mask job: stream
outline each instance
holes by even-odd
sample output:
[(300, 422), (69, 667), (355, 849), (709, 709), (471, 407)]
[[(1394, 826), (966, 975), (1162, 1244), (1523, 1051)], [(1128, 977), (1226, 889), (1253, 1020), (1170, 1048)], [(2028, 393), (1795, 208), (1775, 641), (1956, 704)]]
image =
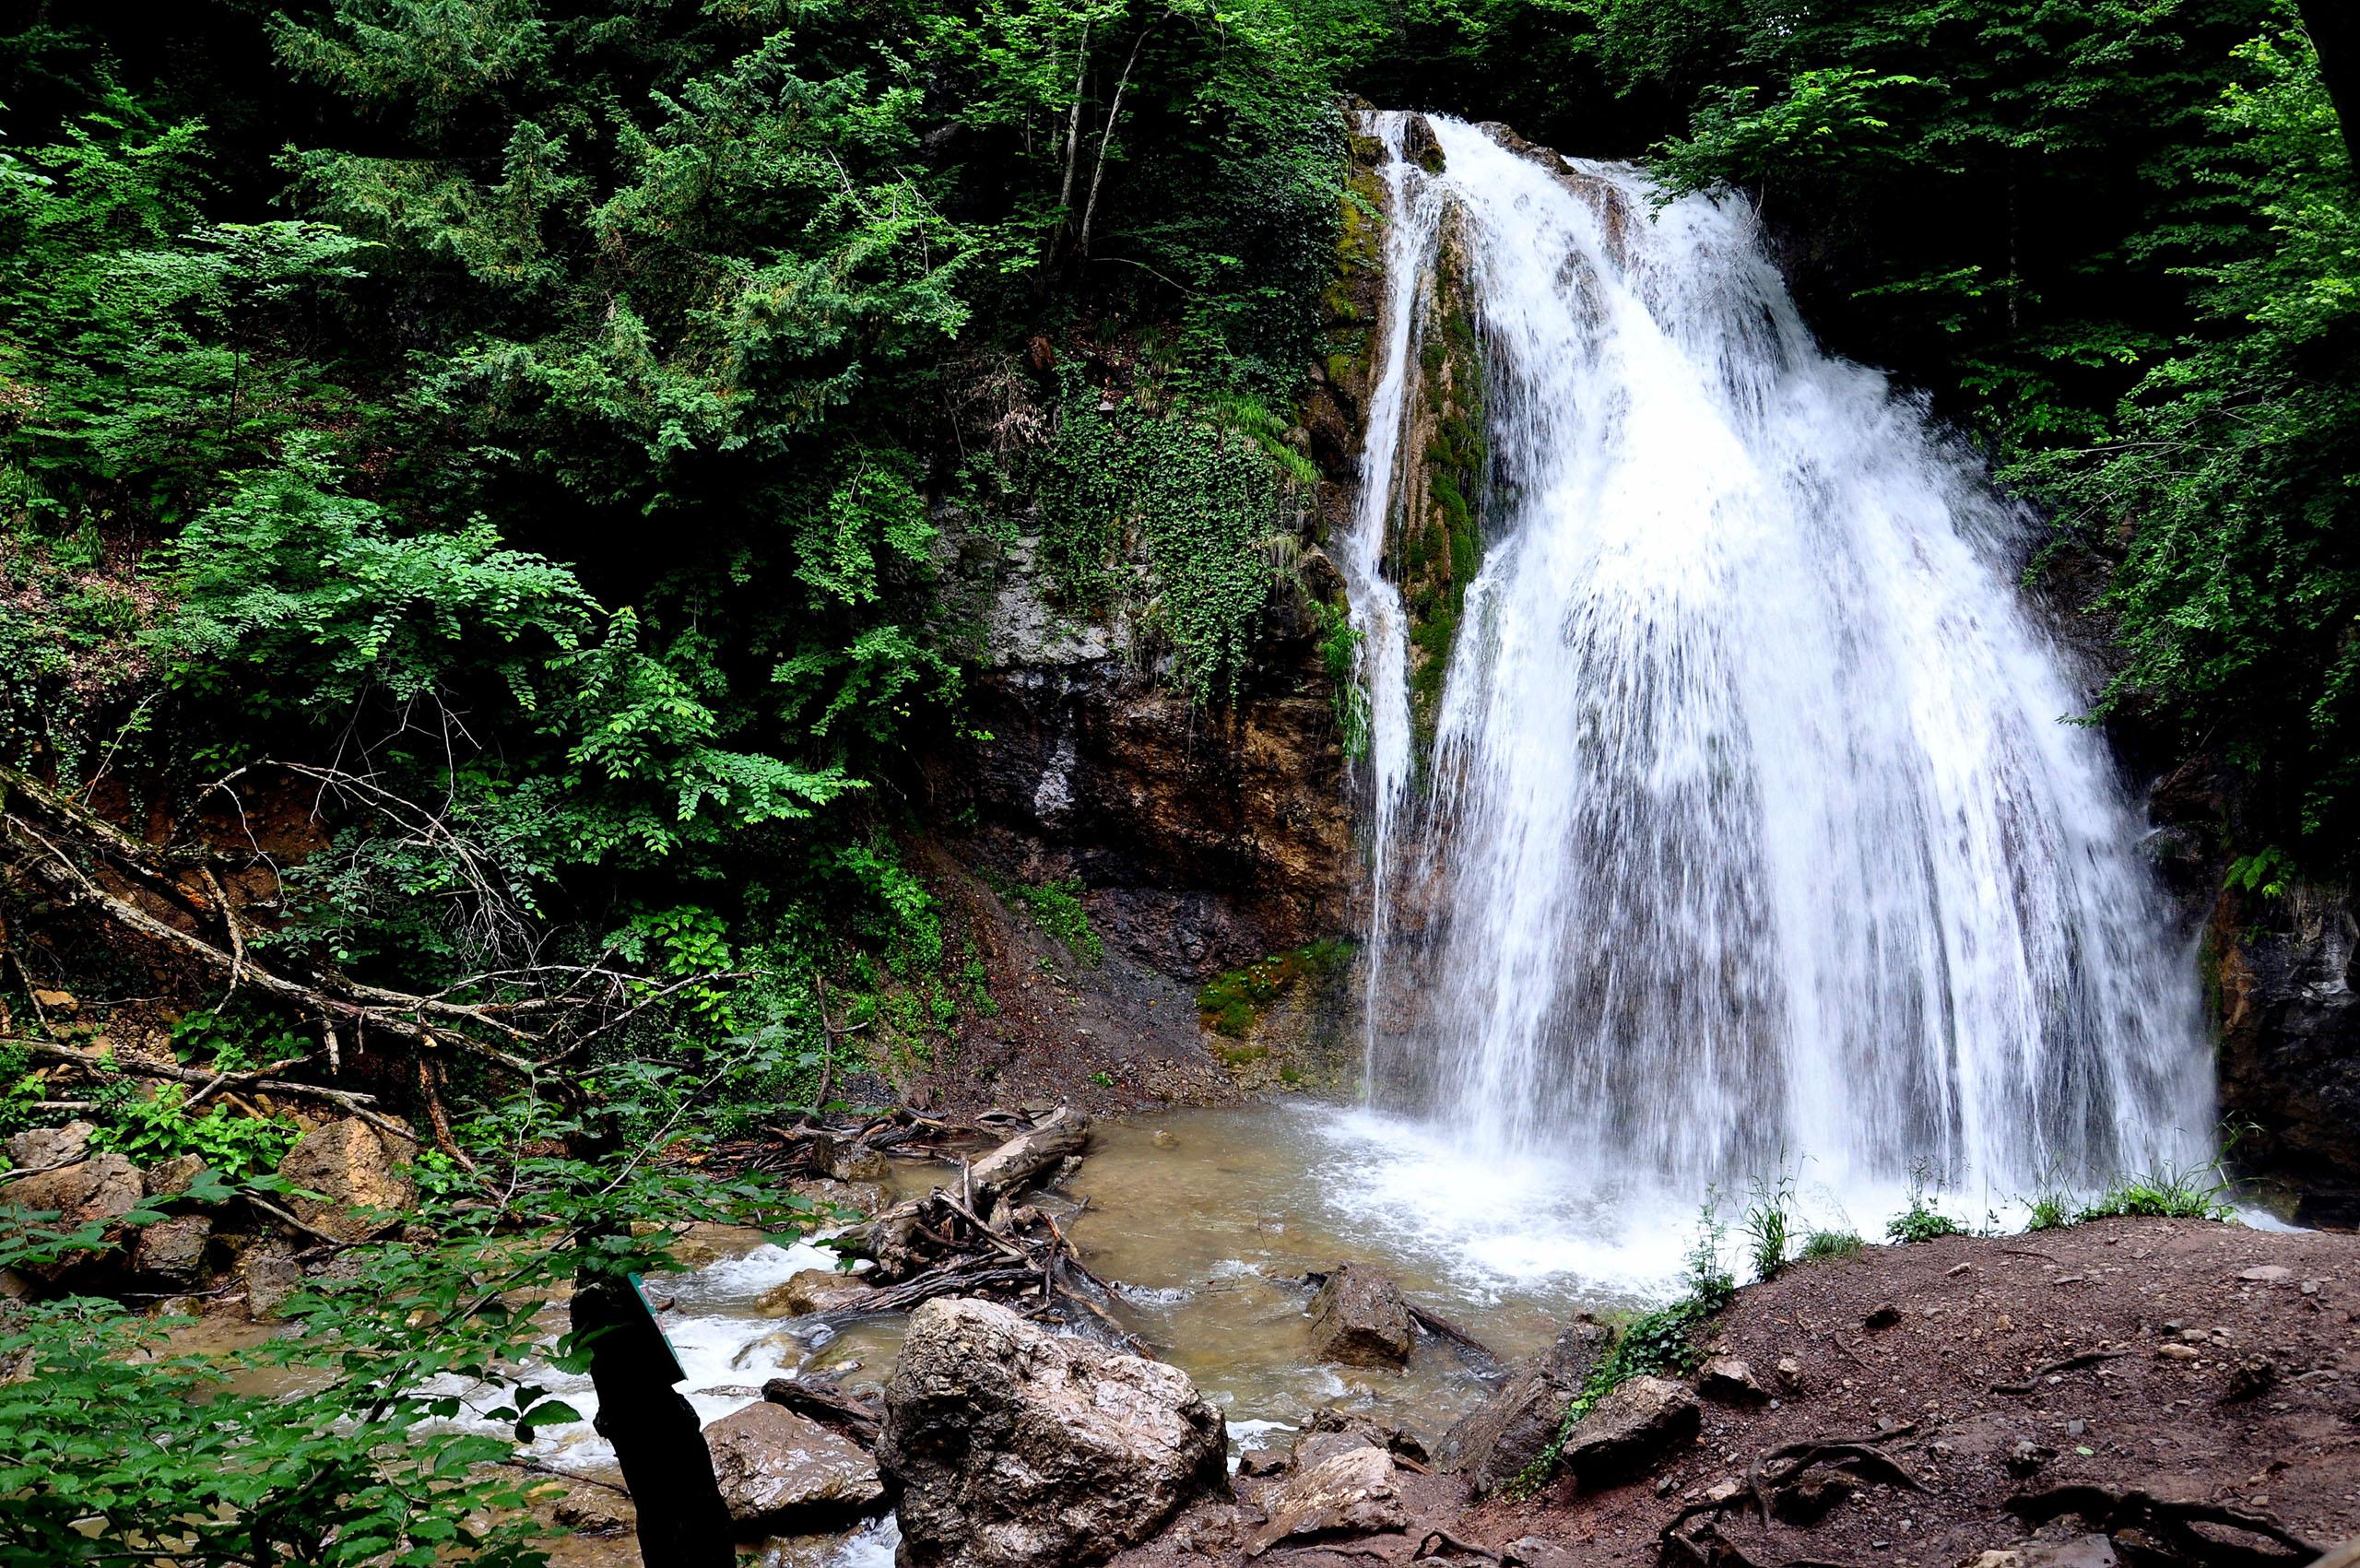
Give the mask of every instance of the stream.
[[(1227, 1414), (1233, 1458), (1327, 1405), (1362, 1410), (1433, 1440), (1481, 1399), (1486, 1387), (1464, 1355), (1446, 1341), (1422, 1334), (1404, 1373), (1323, 1364), (1311, 1355), (1307, 1275), (1349, 1259), (1385, 1270), (1415, 1303), (1467, 1328), (1506, 1362), (1549, 1344), (1574, 1313), (1640, 1307), (1669, 1294), (1694, 1231), (1695, 1211), (1603, 1194), (1571, 1168), (1537, 1159), (1469, 1161), (1433, 1126), (1324, 1102), (1275, 1101), (1232, 1108), (1174, 1110), (1097, 1124), (1090, 1155), (1065, 1193), (1032, 1199), (1059, 1214), (1092, 1268), (1124, 1288), (1113, 1312), (1150, 1353), (1181, 1367)], [(708, 1423), (754, 1399), (769, 1377), (829, 1374), (856, 1388), (883, 1385), (906, 1321), (898, 1314), (834, 1328), (763, 1315), (761, 1295), (799, 1270), (832, 1267), (834, 1255), (807, 1241), (781, 1247), (749, 1231), (700, 1233), (726, 1256), (692, 1272), (647, 1281), (688, 1377), (680, 1386)], [(772, 1541), (765, 1562), (878, 1568), (891, 1557), (888, 1523), (844, 1537)], [(585, 1421), (542, 1429), (527, 1453), (537, 1462), (590, 1479), (614, 1479), (612, 1451)], [(897, 1164), (894, 1186), (903, 1193), (958, 1184), (955, 1166)], [(596, 1402), (586, 1378), (537, 1370), (534, 1378), (590, 1417)], [(567, 1562), (627, 1562), (629, 1544), (572, 1541)]]

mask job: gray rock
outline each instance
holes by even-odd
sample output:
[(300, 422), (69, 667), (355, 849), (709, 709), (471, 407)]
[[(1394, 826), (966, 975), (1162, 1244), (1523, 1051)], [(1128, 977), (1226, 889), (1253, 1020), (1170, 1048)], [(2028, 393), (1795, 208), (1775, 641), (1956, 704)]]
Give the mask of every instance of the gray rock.
[[(131, 1161), (121, 1153), (100, 1152), (71, 1165), (0, 1185), (0, 1202), (39, 1213), (57, 1215), (56, 1227), (66, 1230), (118, 1220), (136, 1208), (143, 1195), (139, 1173)], [(96, 1251), (83, 1249), (70, 1252), (52, 1263), (22, 1265), (26, 1273), (55, 1283), (100, 1256)], [(120, 1240), (120, 1228), (109, 1231), (106, 1251)]]
[(138, 1272), (167, 1285), (195, 1285), (202, 1277), (213, 1221), (200, 1214), (162, 1220), (141, 1229), (134, 1252), (134, 1267)]
[(249, 1316), (257, 1323), (275, 1320), (283, 1303), (305, 1284), (301, 1267), (292, 1254), (272, 1245), (259, 1245), (249, 1248), (238, 1259), (237, 1273), (245, 1291)]
[(780, 1406), (760, 1400), (719, 1420), (703, 1429), (715, 1476), (734, 1525), (749, 1533), (808, 1533), (847, 1522), (875, 1509), (885, 1498), (879, 1466), (866, 1452), (820, 1425)]
[(1444, 1436), (1435, 1453), (1442, 1468), (1464, 1474), (1477, 1497), (1500, 1490), (1532, 1465), (1556, 1435), (1567, 1410), (1611, 1338), (1610, 1330), (1584, 1316), (1568, 1328), (1547, 1352), (1519, 1365), (1484, 1404), (1454, 1425)]
[(994, 1303), (938, 1298), (914, 1313), (886, 1396), (887, 1414), (877, 1459), (899, 1492), (902, 1568), (1044, 1568), (1096, 1563), (1151, 1536), (1189, 1501), (1226, 1491), (1224, 1418), (1178, 1369), (1048, 1331)]
[(407, 1169), (417, 1154), (415, 1143), (384, 1133), (367, 1122), (354, 1116), (305, 1132), (279, 1164), (278, 1174), (319, 1197), (294, 1197), (289, 1200), (299, 1219), (326, 1233), (347, 1242), (365, 1241), (398, 1220), (399, 1214), (415, 1205), (417, 1192)]
[(1399, 1493), (1395, 1462), (1387, 1449), (1363, 1444), (1344, 1449), (1298, 1471), (1267, 1502), (1268, 1520), (1246, 1542), (1245, 1555), (1257, 1557), (1281, 1540), (1366, 1534), (1404, 1528), (1408, 1518)]
[(1563, 1465), (1584, 1487), (1612, 1483), (1642, 1473), (1675, 1447), (1693, 1440), (1701, 1426), (1701, 1410), (1695, 1397), (1683, 1383), (1644, 1375), (1625, 1381), (1606, 1394), (1571, 1431), (1563, 1452)]
[(60, 1126), (30, 1129), (7, 1138), (6, 1147), (10, 1169), (34, 1170), (62, 1166), (78, 1161), (87, 1157), (90, 1138), (97, 1129), (93, 1124), (77, 1120)]
[(1767, 1393), (1755, 1377), (1749, 1363), (1740, 1359), (1722, 1357), (1707, 1360), (1699, 1370), (1697, 1390), (1705, 1399), (1723, 1404), (1753, 1404), (1767, 1400)]
[(1407, 1364), (1411, 1342), (1411, 1326), (1407, 1305), (1392, 1280), (1379, 1271), (1345, 1262), (1330, 1272), (1311, 1303), (1314, 1350), (1320, 1359), (1360, 1366), (1399, 1369)]

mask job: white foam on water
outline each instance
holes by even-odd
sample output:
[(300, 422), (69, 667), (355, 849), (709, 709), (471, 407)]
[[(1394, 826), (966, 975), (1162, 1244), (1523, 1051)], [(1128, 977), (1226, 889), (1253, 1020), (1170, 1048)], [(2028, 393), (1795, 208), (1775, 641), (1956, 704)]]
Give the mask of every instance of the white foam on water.
[[(686, 1375), (675, 1386), (687, 1397), (702, 1423), (708, 1424), (758, 1398), (760, 1385), (773, 1376), (794, 1375), (802, 1350), (784, 1336), (784, 1320), (763, 1318), (753, 1311), (756, 1298), (799, 1271), (834, 1268), (837, 1254), (806, 1241), (785, 1246), (768, 1244), (691, 1272), (644, 1277), (643, 1289), (652, 1301), (678, 1303), (656, 1317)], [(535, 1428), (525, 1453), (551, 1466), (584, 1472), (615, 1464), (613, 1446), (593, 1426), (599, 1401), (590, 1377), (536, 1362), (516, 1370), (515, 1384), (537, 1386), (577, 1410), (583, 1420)], [(488, 1412), (512, 1404), (513, 1385), (491, 1386), (445, 1376), (422, 1385), (424, 1392), (454, 1394), (463, 1401), (463, 1414), (451, 1424), (492, 1432), (507, 1431), (511, 1422), (491, 1420)], [(558, 1340), (552, 1335), (542, 1346), (553, 1354)]]

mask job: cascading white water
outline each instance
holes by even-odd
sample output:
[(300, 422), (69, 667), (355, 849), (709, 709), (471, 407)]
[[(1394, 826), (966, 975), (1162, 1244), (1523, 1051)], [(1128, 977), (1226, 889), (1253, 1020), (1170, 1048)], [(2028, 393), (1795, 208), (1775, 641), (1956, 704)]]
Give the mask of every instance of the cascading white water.
[[(1390, 152), (1389, 300), (1356, 530), (1343, 550), (1372, 702), (1376, 901), (1370, 996), (1414, 990), (1413, 1005), (1369, 1009), (1374, 1093), (1456, 1123), (1460, 1136), (1504, 1155), (1546, 1154), (1692, 1191), (1807, 1158), (1838, 1186), (1884, 1185), (1918, 1169), (2016, 1193), (2044, 1176), (2083, 1181), (2201, 1149), (2211, 1128), (2210, 1069), (2191, 962), (2177, 943), (2099, 738), (2067, 720), (2087, 702), (2011, 583), (2024, 524), (1983, 486), (1972, 458), (1875, 373), (1817, 349), (1739, 201), (1688, 196), (1661, 206), (1637, 171), (1518, 154), (1471, 125), (1435, 117), (1443, 174), (1402, 159), (1400, 117), (1375, 117)], [(1483, 562), (1469, 590), (1426, 768), (1412, 756), (1401, 598), (1381, 574), (1420, 306), (1444, 209), (1454, 206), (1485, 365), (1492, 454)], [(1419, 938), (1383, 939), (1389, 900), (1428, 898)]]

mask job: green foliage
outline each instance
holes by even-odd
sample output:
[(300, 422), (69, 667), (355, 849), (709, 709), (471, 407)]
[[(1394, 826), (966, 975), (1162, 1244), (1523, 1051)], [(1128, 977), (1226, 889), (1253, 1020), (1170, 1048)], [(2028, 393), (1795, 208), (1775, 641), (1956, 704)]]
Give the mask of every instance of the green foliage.
[(990, 878), (991, 884), (1005, 901), (1024, 910), (1043, 931), (1064, 945), (1075, 960), (1085, 967), (1094, 968), (1103, 961), (1103, 945), (1091, 924), (1080, 896), (1085, 890), (1077, 877), (1035, 885), (1009, 878)]
[(1203, 1028), (1232, 1039), (1244, 1039), (1252, 1032), (1269, 1006), (1302, 980), (1329, 975), (1351, 960), (1351, 943), (1339, 938), (1320, 938), (1302, 948), (1273, 955), (1244, 968), (1221, 974), (1199, 989), (1196, 1000)]
[[(1232, 699), (1275, 577), (1262, 542), (1297, 532), (1304, 501), (1258, 443), (1186, 408), (1158, 415), (1125, 404), (1104, 412), (1089, 395), (1078, 395), (1060, 407), (1056, 436), (1033, 460), (1031, 477), (1043, 521), (1045, 562), (1061, 594), (1078, 607), (1098, 613), (1118, 607), (1133, 615), (1148, 639), (1172, 648), (1174, 683), (1199, 702)], [(1151, 572), (1143, 588), (1128, 562), (1143, 555)]]
[(2161, 1165), (2121, 1178), (2072, 1216), (2076, 1222), (2116, 1217), (2168, 1218), (2226, 1220), (2234, 1211), (2225, 1200), (2231, 1185), (2219, 1161), (2186, 1166)]
[(1886, 1234), (1889, 1241), (1898, 1244), (1925, 1242), (1966, 1233), (1965, 1225), (1938, 1209), (1939, 1187), (1929, 1193), (1926, 1171), (1921, 1169), (1912, 1173), (1905, 1209), (1887, 1222)]
[(276, 1169), (301, 1133), (288, 1119), (248, 1115), (217, 1102), (196, 1115), (187, 1111), (188, 1090), (178, 1084), (165, 1084), (148, 1096), (126, 1092), (100, 1096), (100, 1123), (90, 1140), (98, 1148), (117, 1151), (144, 1165), (189, 1154), (202, 1156), (207, 1167), (232, 1180), (243, 1180)]
[(1359, 651), (1365, 635), (1351, 624), (1347, 607), (1316, 601), (1312, 606), (1321, 662), (1330, 682), (1332, 708), (1342, 750), (1347, 759), (1355, 761), (1366, 757), (1371, 740), (1370, 697), (1358, 671)]
[(1756, 1180), (1752, 1186), (1750, 1199), (1740, 1217), (1740, 1229), (1747, 1243), (1748, 1257), (1759, 1279), (1768, 1281), (1786, 1268), (1800, 1220), (1795, 1208), (1797, 1174), (1782, 1161), (1774, 1178)]
[(1864, 1243), (1858, 1235), (1848, 1231), (1819, 1230), (1811, 1232), (1804, 1238), (1798, 1256), (1801, 1261), (1815, 1262), (1848, 1259), (1859, 1256), (1864, 1249)]
[(2259, 891), (2266, 898), (2275, 899), (2285, 895), (2295, 871), (2293, 860), (2275, 845), (2269, 845), (2252, 854), (2232, 859), (2224, 876), (2224, 885), (2248, 892)]
[[(550, 1355), (536, 1315), (548, 1291), (590, 1274), (655, 1273), (677, 1266), (659, 1249), (667, 1236), (632, 1237), (631, 1221), (656, 1216), (796, 1226), (807, 1212), (759, 1184), (672, 1164), (700, 1088), (645, 1078), (656, 1137), (638, 1153), (604, 1161), (556, 1154), (591, 1131), (527, 1099), (504, 1105), (462, 1133), (486, 1167), (474, 1176), (447, 1162), (432, 1174), (418, 1220), (440, 1239), (430, 1246), (394, 1243), (348, 1253), (353, 1278), (296, 1297), (284, 1309), (299, 1330), (229, 1359), (175, 1355), (155, 1342), (171, 1326), (87, 1297), (0, 1306), (0, 1356), (18, 1372), (0, 1385), (0, 1562), (124, 1564), (148, 1561), (160, 1546), (179, 1562), (431, 1565), (461, 1550), (471, 1562), (521, 1568), (546, 1562), (517, 1472), (499, 1466), (534, 1427), (579, 1417), (521, 1379), (519, 1369)], [(15, 1267), (105, 1244), (100, 1225), (63, 1233), (17, 1217), (0, 1234), (0, 1267)], [(513, 1425), (511, 1436), (450, 1426), (466, 1405)], [(584, 1346), (560, 1345), (556, 1364), (581, 1370)], [(125, 1220), (141, 1224), (163, 1216), (141, 1209)], [(257, 1381), (286, 1392), (249, 1393)]]

